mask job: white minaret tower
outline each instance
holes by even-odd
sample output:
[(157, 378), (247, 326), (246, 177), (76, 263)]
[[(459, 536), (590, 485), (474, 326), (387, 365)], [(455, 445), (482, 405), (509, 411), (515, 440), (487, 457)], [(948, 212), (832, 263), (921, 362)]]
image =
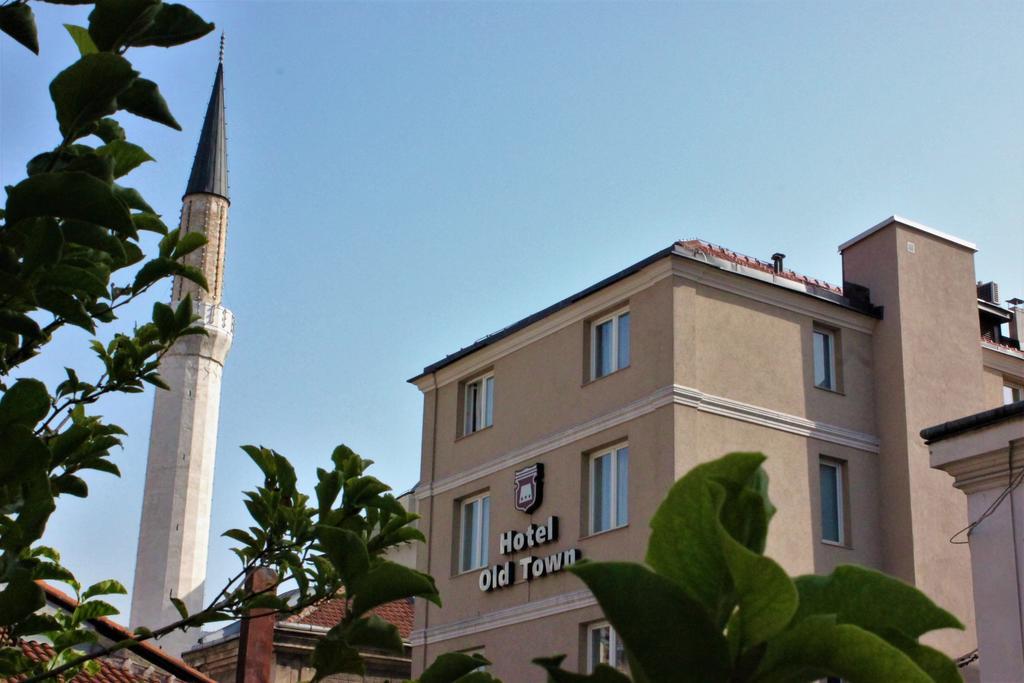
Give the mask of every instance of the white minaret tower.
[[(131, 609), (130, 626), (162, 627), (180, 618), (169, 597), (180, 598), (192, 613), (203, 607), (222, 371), (232, 340), (234, 322), (232, 313), (221, 305), (229, 202), (228, 193), (223, 77), (223, 36), (220, 59), (192, 170), (184, 196), (179, 229), (182, 234), (199, 231), (207, 235), (207, 245), (185, 257), (188, 263), (203, 270), (210, 289), (206, 292), (190, 282), (175, 276), (171, 299), (174, 305), (191, 293), (195, 311), (205, 325), (207, 336), (192, 335), (181, 339), (162, 360), (160, 374), (171, 390), (157, 390), (154, 402), (146, 478)], [(177, 656), (195, 642), (198, 631), (172, 633), (155, 642), (166, 651)]]

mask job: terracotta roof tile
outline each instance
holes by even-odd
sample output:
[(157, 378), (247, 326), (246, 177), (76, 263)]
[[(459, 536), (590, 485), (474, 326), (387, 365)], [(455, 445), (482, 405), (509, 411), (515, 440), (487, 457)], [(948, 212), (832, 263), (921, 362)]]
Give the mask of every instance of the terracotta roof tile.
[[(100, 671), (94, 676), (89, 676), (81, 672), (69, 681), (76, 683), (83, 683), (87, 681), (91, 683), (162, 683), (172, 681), (172, 676), (140, 671), (141, 665), (132, 662), (124, 657), (113, 656), (100, 660)], [(24, 640), (19, 642), (22, 652), (34, 662), (42, 662), (47, 661), (53, 657), (54, 651), (51, 644)], [(5, 679), (10, 682), (24, 680), (23, 676)]]
[[(346, 603), (343, 597), (337, 597), (320, 602), (286, 618), (285, 623), (291, 623), (319, 626), (330, 628), (341, 622), (346, 612)], [(408, 640), (413, 627), (414, 603), (412, 599), (406, 599), (383, 604), (372, 610), (373, 613), (396, 626), (403, 640)]]
[[(702, 251), (734, 263), (769, 273), (774, 273), (774, 263), (760, 260), (699, 239), (691, 239), (677, 242), (680, 246), (690, 249)], [(784, 269), (778, 276), (808, 285), (829, 290), (843, 296), (843, 289), (836, 285), (789, 270)]]

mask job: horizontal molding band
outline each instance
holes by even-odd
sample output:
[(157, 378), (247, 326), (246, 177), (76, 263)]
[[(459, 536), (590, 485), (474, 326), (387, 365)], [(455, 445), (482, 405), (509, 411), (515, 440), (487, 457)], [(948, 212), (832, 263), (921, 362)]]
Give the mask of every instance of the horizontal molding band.
[(678, 385), (674, 385), (674, 399), (676, 403), (697, 408), (698, 410), (807, 437), (878, 454), (880, 444), (878, 438), (873, 435), (769, 409), (722, 397), (706, 394), (698, 390)]
[(563, 594), (541, 600), (490, 612), (482, 615), (424, 629), (417, 629), (411, 633), (409, 641), (413, 647), (422, 646), (533, 620), (597, 605), (597, 601), (587, 589)]
[(649, 413), (659, 408), (672, 403), (672, 386), (666, 386), (645, 397), (606, 414), (543, 438), (524, 447), (511, 451), (484, 464), (437, 481), (416, 491), (416, 499), (421, 500), (452, 489), (497, 472), (543, 454)]
[(873, 453), (879, 453), (879, 439), (873, 435), (709, 394), (681, 385), (669, 385), (623, 407), (506, 453), (484, 464), (428, 484), (416, 491), (416, 499), (422, 500), (469, 483), (650, 413), (664, 406), (674, 404), (691, 407), (701, 411), (798, 435)]

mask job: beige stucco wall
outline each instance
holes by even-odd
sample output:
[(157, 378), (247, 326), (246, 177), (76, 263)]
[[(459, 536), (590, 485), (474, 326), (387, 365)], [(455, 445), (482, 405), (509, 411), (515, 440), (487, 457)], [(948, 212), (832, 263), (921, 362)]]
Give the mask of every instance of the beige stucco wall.
[(910, 226), (894, 223), (847, 248), (843, 254), (844, 279), (869, 287), (874, 304), (884, 306), (884, 317), (874, 333), (876, 415), (881, 443), (881, 495), (885, 569), (916, 585), (965, 622), (965, 632), (948, 631), (926, 637), (926, 641), (954, 655), (970, 651), (976, 644), (969, 558), (966, 548), (948, 543), (949, 538), (968, 523), (965, 497), (950, 490), (947, 480), (928, 466), (928, 451), (918, 434), (923, 428), (991, 407), (985, 399), (972, 250)]

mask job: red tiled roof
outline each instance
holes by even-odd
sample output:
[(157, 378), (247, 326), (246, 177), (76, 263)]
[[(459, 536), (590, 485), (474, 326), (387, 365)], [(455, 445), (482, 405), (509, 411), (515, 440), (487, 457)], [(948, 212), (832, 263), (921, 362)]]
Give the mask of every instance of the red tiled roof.
[[(757, 259), (699, 239), (679, 240), (679, 245), (686, 248), (703, 251), (722, 259), (741, 265), (774, 274), (774, 264)], [(825, 281), (803, 275), (791, 270), (784, 270), (776, 275), (801, 283), (829, 290), (843, 296), (842, 288)]]
[[(81, 672), (69, 681), (75, 683), (156, 683), (162, 683), (173, 679), (169, 674), (160, 675), (156, 673), (139, 672), (140, 665), (136, 664), (125, 658), (112, 656), (100, 660), (100, 670), (94, 677)], [(40, 662), (47, 661), (54, 656), (54, 650), (50, 644), (33, 641), (23, 641), (19, 642), (22, 652), (34, 662)], [(23, 680), (24, 676), (7, 679), (9, 681), (18, 681)]]
[[(343, 597), (337, 597), (320, 602), (284, 619), (284, 623), (289, 623), (319, 626), (330, 628), (340, 623), (346, 613), (346, 602)], [(371, 612), (396, 626), (403, 640), (408, 640), (413, 627), (414, 603), (412, 599), (408, 599), (387, 603), (374, 608)]]
[[(217, 682), (187, 664), (183, 660), (172, 656), (149, 642), (141, 642), (127, 649), (167, 674), (164, 678), (150, 678), (110, 679), (111, 681), (162, 680), (172, 676), (180, 680), (198, 683), (215, 683)], [(134, 632), (107, 618), (101, 617), (88, 620), (89, 625), (100, 635), (116, 642), (135, 637)], [(61, 609), (71, 612), (78, 606), (77, 601), (67, 594), (44, 581), (37, 581), (46, 594), (47, 602)], [(113, 660), (122, 658), (101, 658), (101, 663), (105, 665)], [(37, 646), (50, 647), (31, 641), (27, 641)], [(103, 680), (98, 677), (89, 680)]]

